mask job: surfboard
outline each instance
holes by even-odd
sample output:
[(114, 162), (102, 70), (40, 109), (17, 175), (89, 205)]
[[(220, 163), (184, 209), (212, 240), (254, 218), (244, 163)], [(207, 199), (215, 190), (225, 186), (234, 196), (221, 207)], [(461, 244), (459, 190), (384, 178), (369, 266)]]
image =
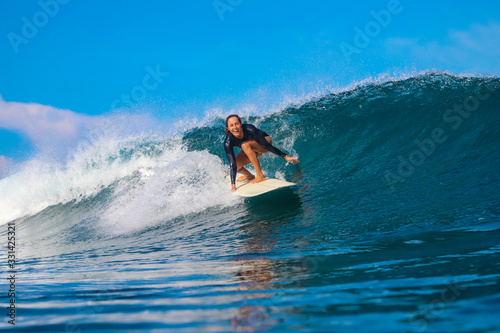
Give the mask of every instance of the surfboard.
[[(254, 184), (250, 184), (251, 181), (236, 182), (236, 189), (235, 194), (242, 197), (253, 197), (257, 196), (279, 189), (287, 187), (295, 186), (295, 183), (289, 182), (282, 180), (269, 178), (261, 182)], [(231, 184), (229, 184), (229, 188), (231, 188)]]

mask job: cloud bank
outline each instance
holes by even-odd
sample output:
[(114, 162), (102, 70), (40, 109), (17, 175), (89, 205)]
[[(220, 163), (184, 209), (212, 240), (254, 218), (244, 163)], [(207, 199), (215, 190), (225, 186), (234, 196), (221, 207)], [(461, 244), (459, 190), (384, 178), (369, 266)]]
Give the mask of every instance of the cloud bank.
[(60, 143), (75, 139), (80, 134), (82, 130), (94, 127), (98, 118), (86, 115), (79, 114), (72, 111), (34, 103), (6, 102), (0, 95), (0, 128), (20, 132), (25, 135), (36, 145), (48, 143)]

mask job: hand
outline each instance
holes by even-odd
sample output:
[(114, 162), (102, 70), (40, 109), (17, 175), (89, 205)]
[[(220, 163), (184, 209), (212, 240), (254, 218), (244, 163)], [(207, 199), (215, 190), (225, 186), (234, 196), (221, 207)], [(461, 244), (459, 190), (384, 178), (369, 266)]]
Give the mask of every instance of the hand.
[(285, 160), (293, 164), (295, 164), (299, 163), (299, 160), (297, 158), (291, 157), (287, 155), (285, 156)]

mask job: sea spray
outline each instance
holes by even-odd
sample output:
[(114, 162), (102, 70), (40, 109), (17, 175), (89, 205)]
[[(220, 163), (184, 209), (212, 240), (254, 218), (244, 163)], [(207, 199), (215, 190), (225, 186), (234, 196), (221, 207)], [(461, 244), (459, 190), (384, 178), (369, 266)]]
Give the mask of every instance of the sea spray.
[[(0, 192), (5, 193), (0, 203), (2, 214), (0, 223), (4, 223), (23, 216), (34, 214), (50, 206), (76, 202), (94, 197), (106, 189), (112, 192), (111, 205), (104, 215), (107, 223), (112, 223), (113, 202), (122, 202), (121, 211), (133, 206), (130, 202), (133, 195), (141, 197), (158, 196), (158, 200), (166, 198), (171, 194), (164, 192), (138, 193), (140, 186), (150, 186), (147, 179), (153, 178), (158, 182), (167, 182), (171, 189), (164, 188), (165, 191), (182, 191), (188, 173), (193, 173), (192, 180), (200, 182), (195, 185), (201, 185), (205, 181), (216, 182), (220, 187), (224, 179), (214, 179), (215, 175), (223, 176), (224, 172), (221, 160), (204, 152), (187, 152), (178, 140), (144, 135), (124, 138), (105, 137), (85, 144), (79, 147), (67, 161), (61, 162), (39, 158), (27, 161), (19, 172), (0, 181)], [(193, 186), (193, 192), (183, 197), (179, 197), (180, 201), (188, 202), (193, 197), (200, 199), (203, 195), (198, 193)], [(178, 176), (178, 188), (171, 182)], [(172, 216), (172, 206), (166, 215)], [(149, 213), (163, 216), (154, 210)], [(100, 203), (95, 207), (107, 206)], [(98, 210), (94, 215), (101, 215)], [(193, 165), (194, 160), (197, 164)]]

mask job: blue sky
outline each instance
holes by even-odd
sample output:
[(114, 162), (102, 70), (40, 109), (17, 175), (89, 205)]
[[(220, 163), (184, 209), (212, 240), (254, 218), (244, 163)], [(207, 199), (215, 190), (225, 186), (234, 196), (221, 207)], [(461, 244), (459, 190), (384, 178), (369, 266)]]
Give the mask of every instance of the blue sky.
[(367, 78), (374, 78), (384, 74), (394, 76), (432, 69), (463, 73), (500, 75), (500, 3), (496, 1), (428, 1), (392, 0), (355, 2), (319, 1), (210, 0), (202, 1), (111, 1), (51, 0), (29, 1), (1, 0), (0, 9), (0, 173), (15, 162), (25, 160), (43, 142), (71, 138), (119, 108), (149, 113), (167, 122), (190, 115), (201, 117), (218, 108), (223, 114), (254, 103), (256, 110), (277, 107), (294, 96), (298, 97), (334, 88), (340, 88)]

